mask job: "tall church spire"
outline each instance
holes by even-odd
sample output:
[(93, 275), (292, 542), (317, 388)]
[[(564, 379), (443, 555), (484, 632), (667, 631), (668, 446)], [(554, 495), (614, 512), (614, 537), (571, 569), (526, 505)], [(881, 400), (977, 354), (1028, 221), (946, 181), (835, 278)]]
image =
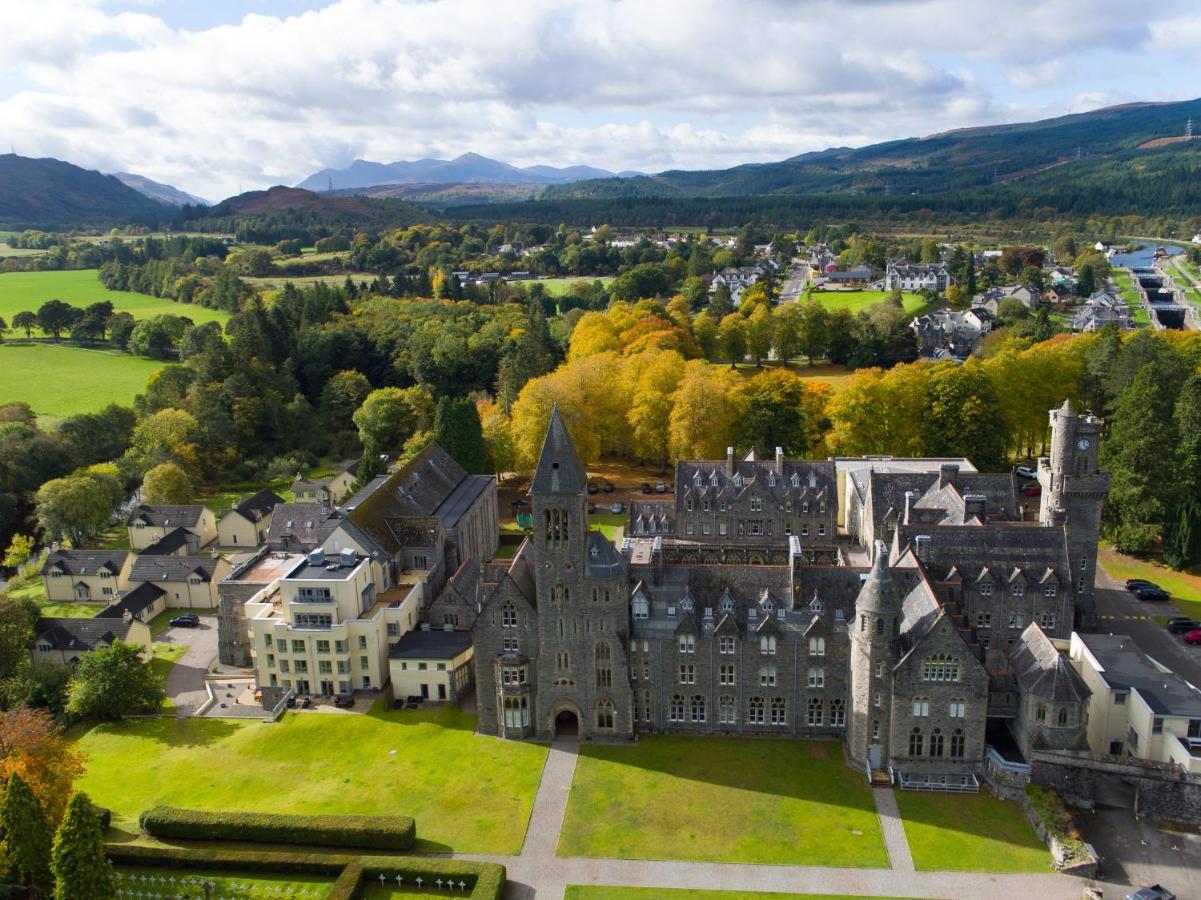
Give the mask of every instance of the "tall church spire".
[(531, 493), (565, 493), (569, 494), (584, 493), (588, 484), (585, 470), (556, 403), (552, 411), (549, 424), (531, 486)]

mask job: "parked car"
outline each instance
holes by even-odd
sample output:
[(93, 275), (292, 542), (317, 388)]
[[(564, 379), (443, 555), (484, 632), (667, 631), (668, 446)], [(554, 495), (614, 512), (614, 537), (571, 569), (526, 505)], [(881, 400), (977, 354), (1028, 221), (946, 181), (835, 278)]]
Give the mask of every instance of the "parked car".
[(410, 695), (406, 697), (405, 707), (411, 709), (415, 709), (420, 707), (423, 698), (419, 695)]
[(1041, 495), (1041, 486), (1034, 483), (1027, 483), (1019, 487), (1019, 493), (1028, 497), (1037, 497)]
[(1036, 470), (1029, 466), (1019, 465), (1014, 470), (1017, 475), (1023, 478), (1032, 479), (1032, 480), (1037, 478), (1037, 474)]
[(598, 512), (598, 508), (596, 504), (589, 502), (587, 510), (589, 514), (594, 514)]
[(613, 493), (615, 489), (613, 482), (605, 481), (603, 488), (604, 493)]
[(355, 703), (355, 699), (353, 693), (345, 693), (337, 694), (334, 699), (334, 705), (337, 707), (346, 708), (353, 707)]
[(587, 484), (587, 494), (595, 494), (599, 492), (599, 488), (595, 481), (590, 480)]
[(1131, 591), (1139, 600), (1151, 602), (1162, 602), (1170, 599), (1170, 594), (1166, 591), (1154, 585), (1136, 588)]
[(640, 487), (641, 493), (646, 494), (650, 494), (654, 491), (649, 483), (642, 483)]
[(1125, 582), (1126, 590), (1133, 591), (1140, 588), (1159, 588), (1159, 585), (1144, 579), (1130, 579)]
[(655, 486), (655, 492), (660, 494), (665, 493), (667, 489), (666, 484), (662, 481), (658, 481)]
[(194, 628), (200, 626), (200, 618), (197, 614), (189, 613), (185, 613), (171, 619), (168, 624), (172, 627), (177, 627)]
[(1191, 645), (1201, 645), (1201, 628), (1187, 632), (1184, 636), (1184, 642)]
[(312, 701), (311, 697), (307, 695), (300, 699), (299, 704), (298, 704), (300, 708), (305, 709), (312, 707)]
[(1191, 631), (1201, 629), (1201, 623), (1186, 617), (1175, 617), (1168, 620), (1166, 627), (1169, 632), (1173, 634), (1185, 634)]
[(1144, 887), (1131, 894), (1127, 894), (1126, 900), (1176, 900), (1176, 895), (1170, 891), (1158, 884), (1147, 887)]
[(615, 514), (620, 514), (624, 512), (624, 506), (622, 502), (619, 501), (612, 504), (610, 511)]

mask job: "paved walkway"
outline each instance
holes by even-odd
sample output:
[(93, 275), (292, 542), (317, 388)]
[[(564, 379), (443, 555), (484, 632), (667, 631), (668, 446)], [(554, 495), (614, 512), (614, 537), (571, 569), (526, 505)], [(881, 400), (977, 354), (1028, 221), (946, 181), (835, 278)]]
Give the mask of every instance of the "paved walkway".
[(889, 788), (873, 788), (873, 797), (879, 818), (892, 870), (896, 872), (914, 872), (914, 864), (893, 790)]
[[(551, 745), (519, 857), (454, 854), (456, 858), (500, 863), (507, 868), (509, 882), (504, 896), (509, 900), (561, 900), (568, 884), (832, 894), (926, 898), (972, 898), (976, 900), (1011, 900), (1015, 897), (1037, 896), (1041, 900), (1079, 900), (1085, 881), (1061, 875), (1000, 875), (946, 872), (915, 872), (892, 791), (879, 789), (873, 791), (884, 832), (892, 869), (874, 869), (736, 864), (648, 860), (564, 858), (555, 855), (577, 760), (578, 743), (559, 739)], [(721, 841), (720, 811), (715, 811), (713, 838)]]
[(191, 716), (208, 698), (205, 686), (205, 676), (212, 661), (217, 655), (217, 624), (215, 616), (202, 614), (198, 628), (169, 627), (157, 637), (156, 641), (187, 645), (187, 649), (168, 673), (166, 684), (166, 694), (173, 701), (176, 716)]

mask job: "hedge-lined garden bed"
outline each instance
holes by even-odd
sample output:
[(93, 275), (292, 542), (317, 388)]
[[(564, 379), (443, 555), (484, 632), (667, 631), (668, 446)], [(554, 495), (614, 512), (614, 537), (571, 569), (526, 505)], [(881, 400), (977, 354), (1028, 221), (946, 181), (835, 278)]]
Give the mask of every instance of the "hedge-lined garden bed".
[(155, 837), (194, 840), (223, 840), (281, 844), (296, 844), (351, 849), (412, 850), (415, 837), (414, 819), (404, 816), (292, 815), (233, 812), (209, 812), (166, 806), (157, 806), (143, 812), (140, 819), (141, 828)]
[[(505, 867), (492, 863), (478, 863), (429, 857), (364, 857), (335, 854), (221, 850), (198, 848), (151, 847), (125, 844), (111, 844), (106, 846), (106, 855), (117, 866), (153, 867), (218, 872), (225, 870), (254, 873), (272, 873), (287, 872), (330, 876), (336, 879), (328, 895), (329, 900), (356, 900), (364, 887), (374, 882), (381, 873), (390, 884), (400, 874), (404, 886), (416, 885), (418, 876), (424, 885), (434, 885), (438, 879), (453, 879), (456, 884), (455, 895), (473, 900), (499, 900), (506, 878)], [(457, 887), (459, 880), (467, 886), (462, 892)]]

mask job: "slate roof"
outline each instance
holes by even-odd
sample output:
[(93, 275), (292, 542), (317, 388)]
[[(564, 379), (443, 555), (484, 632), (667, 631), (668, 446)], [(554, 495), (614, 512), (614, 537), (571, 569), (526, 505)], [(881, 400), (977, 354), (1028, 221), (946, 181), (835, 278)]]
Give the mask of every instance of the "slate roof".
[(1058, 650), (1037, 624), (1031, 623), (1023, 632), (1019, 639), (1008, 651), (1009, 660), (1022, 691), (1050, 701), (1084, 701), (1090, 696), (1091, 692), (1068, 658)]
[(715, 496), (722, 494), (732, 499), (739, 497), (753, 485), (781, 500), (791, 497), (826, 497), (832, 504), (836, 495), (836, 473), (833, 461), (788, 460), (762, 459), (752, 450), (744, 459), (734, 461), (731, 468), (727, 460), (679, 460), (676, 466), (676, 497), (678, 502), (689, 496)]
[(894, 611), (898, 605), (897, 588), (893, 581), (889, 565), (889, 552), (884, 542), (877, 541), (874, 549), (875, 557), (867, 579), (864, 583), (855, 603), (857, 609), (872, 612)]
[(452, 499), (460, 485), (467, 479), (478, 489), (479, 483), (437, 444), (430, 444), (409, 462), (376, 484), (377, 479), (368, 485), (371, 490), (364, 490), (342, 506), (342, 513), (387, 552), (393, 555), (405, 546), (429, 546), (430, 542), (428, 520), (436, 518), (442, 521), (443, 512), (457, 523), (461, 511), (457, 505), (463, 494), (458, 495), (459, 500)]
[(141, 613), (153, 606), (156, 601), (166, 593), (161, 588), (149, 582), (144, 582), (124, 595), (118, 602), (107, 607), (96, 614), (95, 618), (117, 619), (122, 620), (127, 611), (136, 618), (141, 619)]
[(115, 575), (121, 571), (130, 553), (122, 551), (58, 550), (50, 553), (41, 570), (41, 574), (46, 575), (53, 568), (58, 568), (68, 574), (79, 576), (89, 576), (94, 575), (103, 568)]
[(552, 412), (530, 489), (530, 493), (582, 493), (586, 490), (587, 480), (585, 471), (561, 414), (556, 404)]
[(172, 526), (191, 528), (197, 525), (206, 508), (201, 504), (179, 505), (153, 505), (143, 504), (135, 508), (128, 517), (127, 524), (132, 525), (140, 521), (148, 525), (163, 527)]
[(142, 555), (135, 559), (129, 576), (131, 581), (156, 582), (178, 582), (185, 581), (193, 575), (199, 575), (203, 581), (211, 581), (215, 573), (219, 560), (209, 556), (149, 556)]
[(878, 533), (886, 521), (904, 522), (907, 492), (916, 495), (910, 500), (911, 522), (916, 519), (924, 524), (963, 525), (973, 518), (967, 514), (965, 498), (969, 496), (984, 497), (986, 518), (991, 521), (1009, 521), (1015, 519), (1018, 506), (1015, 481), (1012, 474), (996, 474), (962, 471), (953, 464), (944, 464), (938, 469), (925, 473), (872, 471), (867, 475), (874, 530)]
[(285, 549), (310, 549), (317, 546), (320, 541), (317, 536), (322, 525), (330, 517), (330, 510), (323, 504), (312, 502), (283, 503), (276, 507), (268, 531), (267, 541), (270, 546)]
[(472, 632), (468, 631), (422, 630), (418, 629), (407, 633), (402, 638), (389, 647), (389, 659), (435, 659), (450, 660), (461, 654), (471, 647), (473, 640)]
[(229, 512), (236, 512), (248, 521), (256, 523), (267, 517), (277, 506), (285, 503), (284, 499), (269, 489), (263, 489), (235, 505)]
[(586, 547), (588, 555), (586, 562), (589, 577), (606, 578), (617, 577), (626, 572), (626, 564), (624, 559), (609, 539), (599, 532), (588, 531), (586, 541)]
[[(987, 568), (994, 581), (1009, 580), (1019, 573), (1032, 583), (1041, 583), (1051, 576), (1064, 586), (1071, 584), (1071, 573), (1064, 529), (1025, 523), (991, 523), (984, 526), (967, 525), (930, 527), (920, 525), (898, 526), (896, 546), (900, 551), (911, 545), (925, 570), (935, 580), (942, 580), (954, 567), (963, 580), (975, 580)], [(926, 538), (919, 547), (915, 539), (920, 535)]]
[(181, 549), (188, 545), (189, 532), (182, 528), (175, 528), (163, 536), (160, 540), (140, 551), (141, 555), (174, 555)]
[(107, 645), (117, 640), (125, 640), (130, 630), (132, 624), (108, 618), (95, 618), (40, 618), (36, 621), (34, 631), (36, 640), (49, 643), (54, 650), (67, 651), (89, 651), (99, 645)]

